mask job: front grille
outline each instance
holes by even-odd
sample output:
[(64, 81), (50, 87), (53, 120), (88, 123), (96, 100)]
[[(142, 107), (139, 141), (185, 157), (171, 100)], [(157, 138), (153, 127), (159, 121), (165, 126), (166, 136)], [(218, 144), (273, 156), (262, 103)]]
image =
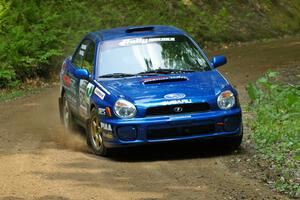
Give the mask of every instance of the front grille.
[(184, 137), (189, 136), (194, 136), (204, 134), (211, 134), (215, 132), (215, 126), (212, 124), (207, 124), (205, 125), (184, 126), (180, 127), (160, 128), (151, 128), (147, 130), (147, 139), (154, 139), (152, 140), (159, 139), (167, 139)]
[[(153, 116), (162, 115), (177, 114), (188, 113), (199, 112), (203, 112), (211, 110), (208, 103), (191, 103), (189, 104), (183, 104), (169, 105), (165, 106), (151, 107), (146, 110), (146, 116)], [(177, 113), (175, 108), (181, 108), (182, 110), (180, 111), (177, 109)]]

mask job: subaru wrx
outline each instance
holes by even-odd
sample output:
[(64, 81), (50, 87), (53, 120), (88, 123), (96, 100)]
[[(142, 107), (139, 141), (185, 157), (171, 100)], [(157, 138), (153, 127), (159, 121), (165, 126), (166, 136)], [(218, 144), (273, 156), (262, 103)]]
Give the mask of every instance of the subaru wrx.
[(64, 60), (60, 74), (60, 91), (59, 104), (61, 120), (66, 128), (70, 128), (75, 124), (79, 124), (86, 129), (87, 141), (94, 153), (98, 155), (107, 155), (112, 148), (174, 141), (195, 140), (207, 138), (217, 139), (224, 138), (232, 147), (237, 148), (241, 143), (243, 134), (241, 108), (239, 104), (237, 91), (233, 87), (220, 73), (216, 68), (227, 63), (225, 56), (214, 56), (210, 61), (200, 47), (190, 35), (175, 27), (154, 25), (151, 26), (124, 27), (88, 33), (80, 42), (72, 55)]

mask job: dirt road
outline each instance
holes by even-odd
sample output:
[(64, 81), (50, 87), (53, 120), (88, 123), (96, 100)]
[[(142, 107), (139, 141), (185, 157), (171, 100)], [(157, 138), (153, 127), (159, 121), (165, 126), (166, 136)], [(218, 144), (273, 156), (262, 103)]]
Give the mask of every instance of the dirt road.
[[(57, 105), (58, 87), (53, 87), (39, 94), (0, 104), (0, 199), (6, 200), (11, 199), (37, 199), (41, 200), (52, 199), (59, 199), (63, 200), (78, 199), (190, 199), (286, 199), (286, 197), (277, 194), (255, 179), (244, 176), (237, 170), (226, 165), (226, 161), (235, 157), (232, 153), (209, 143), (186, 144), (162, 146), (155, 146), (126, 150), (118, 156), (113, 158), (104, 158), (95, 156), (89, 153), (84, 140), (77, 134), (66, 133), (59, 123)], [(229, 61), (227, 65), (220, 69), (239, 90), (241, 100), (245, 102), (245, 93), (244, 88), (246, 83), (260, 77), (268, 68), (279, 69), (287, 68), (295, 63), (300, 63), (300, 39), (285, 39), (272, 42), (257, 44), (250, 44), (218, 51), (214, 53), (227, 55)], [(242, 148), (238, 153), (242, 154), (248, 149)]]

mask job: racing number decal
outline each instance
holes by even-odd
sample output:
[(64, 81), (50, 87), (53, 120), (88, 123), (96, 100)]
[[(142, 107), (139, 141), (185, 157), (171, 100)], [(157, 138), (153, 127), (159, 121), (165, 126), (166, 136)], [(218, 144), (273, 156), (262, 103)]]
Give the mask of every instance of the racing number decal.
[(88, 114), (88, 110), (90, 106), (90, 98), (92, 94), (94, 89), (94, 85), (90, 83), (86, 80), (80, 80), (79, 87), (79, 114), (83, 116), (87, 116)]

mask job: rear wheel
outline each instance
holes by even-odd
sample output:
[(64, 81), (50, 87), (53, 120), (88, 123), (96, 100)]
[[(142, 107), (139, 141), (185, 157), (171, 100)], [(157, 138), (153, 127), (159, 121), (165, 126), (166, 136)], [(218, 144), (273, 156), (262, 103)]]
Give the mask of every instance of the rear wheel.
[(104, 156), (108, 155), (109, 149), (106, 148), (103, 142), (102, 133), (102, 129), (100, 123), (99, 117), (97, 112), (95, 108), (94, 107), (91, 111), (91, 116), (87, 124), (87, 142), (88, 144), (91, 148), (93, 152), (97, 155)]
[(62, 120), (65, 127), (65, 128), (70, 129), (74, 128), (75, 125), (73, 117), (71, 112), (70, 107), (65, 95), (63, 95), (62, 108)]

